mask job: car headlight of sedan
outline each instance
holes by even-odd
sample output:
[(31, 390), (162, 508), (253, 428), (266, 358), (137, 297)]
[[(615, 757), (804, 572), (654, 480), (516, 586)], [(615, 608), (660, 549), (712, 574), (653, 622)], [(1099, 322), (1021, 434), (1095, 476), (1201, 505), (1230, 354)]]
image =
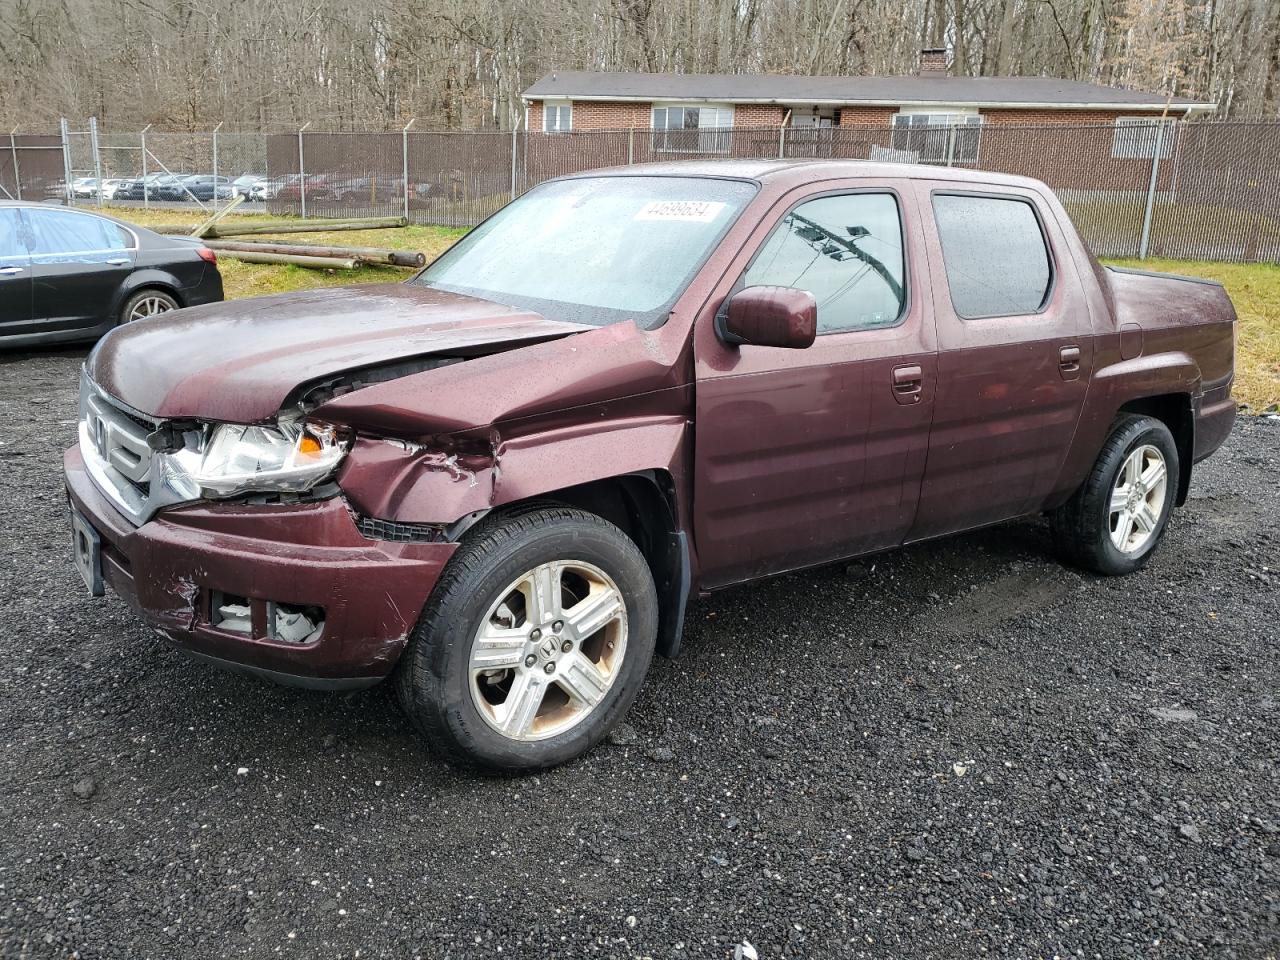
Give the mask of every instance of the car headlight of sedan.
[(329, 424), (282, 416), (274, 425), (221, 424), (212, 427), (198, 447), (190, 445), (167, 456), (169, 471), (178, 485), (199, 491), (200, 497), (225, 498), (252, 492), (306, 492), (333, 475), (349, 449), (350, 441)]

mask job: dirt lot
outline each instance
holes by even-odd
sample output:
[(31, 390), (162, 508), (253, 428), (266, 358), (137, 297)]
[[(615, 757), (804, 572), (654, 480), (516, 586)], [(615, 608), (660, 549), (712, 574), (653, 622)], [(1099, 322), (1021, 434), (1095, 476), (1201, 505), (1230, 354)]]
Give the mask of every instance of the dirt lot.
[(0, 776), (0, 939), (5, 957), (582, 957), (726, 958), (746, 939), (765, 957), (1277, 957), (1280, 933), (1280, 422), (1251, 418), (1197, 474), (1189, 506), (1177, 515), (1161, 554), (1144, 573), (1102, 581), (1063, 569), (1047, 556), (1045, 525), (1030, 521), (718, 595), (691, 607), (685, 655), (657, 663), (626, 728), (585, 760), (536, 778), (480, 779), (441, 766), (409, 735), (385, 689), (341, 697), (273, 688), (189, 662), (139, 625), (118, 600), (90, 601), (71, 570), (59, 457), (72, 438), (78, 352), (0, 357), (0, 489), (8, 506), (0, 523)]

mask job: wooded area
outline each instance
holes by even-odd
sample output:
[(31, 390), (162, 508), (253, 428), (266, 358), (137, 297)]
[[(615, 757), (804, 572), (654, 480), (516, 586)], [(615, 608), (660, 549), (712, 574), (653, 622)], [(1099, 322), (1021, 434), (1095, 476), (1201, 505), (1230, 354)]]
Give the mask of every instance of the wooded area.
[(1280, 112), (1280, 3), (1272, 0), (785, 0), (425, 0), (376, 5), (354, 0), (0, 0), (0, 123), (47, 128), (60, 116), (94, 116), (114, 127), (208, 128), (219, 122), (259, 129), (290, 127), (309, 120), (335, 130), (387, 128), (418, 116), (420, 125), (456, 129), (508, 128), (522, 116), (519, 91), (549, 69), (879, 75), (914, 72), (921, 45), (948, 45), (954, 53), (953, 73), (965, 75), (1049, 75), (1198, 97), (1220, 104), (1220, 116), (1274, 119)]

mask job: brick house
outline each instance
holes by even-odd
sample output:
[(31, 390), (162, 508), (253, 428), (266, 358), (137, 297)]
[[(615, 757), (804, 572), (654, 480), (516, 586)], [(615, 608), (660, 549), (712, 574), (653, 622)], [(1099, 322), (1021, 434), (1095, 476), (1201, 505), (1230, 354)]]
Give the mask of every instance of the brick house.
[(849, 155), (847, 150), (829, 144), (848, 144), (862, 132), (878, 141), (868, 146), (873, 159), (902, 159), (934, 163), (991, 165), (999, 156), (982, 156), (984, 139), (996, 146), (995, 125), (1073, 125), (1106, 126), (1110, 159), (1149, 160), (1156, 148), (1154, 133), (1161, 117), (1172, 120), (1215, 109), (1212, 104), (1088, 83), (1040, 77), (952, 77), (946, 70), (946, 50), (923, 49), (919, 74), (893, 77), (825, 77), (765, 75), (612, 73), (559, 71), (547, 74), (523, 92), (528, 132), (549, 134), (607, 130), (653, 130), (643, 144), (645, 159), (659, 159), (664, 154), (740, 154), (744, 137), (752, 140), (745, 152), (759, 152), (754, 139), (778, 140), (789, 155)]

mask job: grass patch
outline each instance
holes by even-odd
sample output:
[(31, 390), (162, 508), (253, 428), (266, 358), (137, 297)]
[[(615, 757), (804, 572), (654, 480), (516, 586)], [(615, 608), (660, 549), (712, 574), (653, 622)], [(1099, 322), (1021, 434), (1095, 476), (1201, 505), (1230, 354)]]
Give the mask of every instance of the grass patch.
[[(359, 283), (397, 282), (411, 275), (412, 271), (398, 268), (365, 266), (352, 270), (320, 270), (287, 265), (251, 264), (223, 256), (219, 260), (226, 299), (235, 299), (303, 289)], [(228, 238), (250, 242), (280, 242), (332, 246), (359, 246), (422, 252), (429, 262), (465, 233), (465, 229), (412, 225), (404, 228), (252, 236)], [(106, 208), (103, 212), (143, 227), (182, 225), (195, 229), (196, 221), (184, 219), (189, 214), (174, 210), (146, 210), (134, 208)], [(298, 219), (251, 214), (230, 214), (222, 222), (249, 224), (296, 223)]]
[[(1280, 402), (1280, 265), (1152, 259), (1146, 261), (1109, 259), (1112, 264), (1204, 277), (1221, 281), (1232, 298), (1239, 316), (1239, 348), (1234, 396), (1257, 412)], [(355, 270), (316, 270), (291, 266), (249, 264), (223, 257), (220, 262), (227, 299), (232, 299), (302, 289), (358, 283), (396, 282), (408, 276), (410, 271), (386, 267), (365, 267)], [(245, 240), (277, 239), (285, 242), (374, 247), (422, 251), (430, 261), (468, 231), (464, 229), (429, 226), (411, 226), (395, 229), (254, 236)], [(179, 210), (108, 209), (115, 216), (145, 227), (185, 223)], [(271, 217), (260, 214), (231, 214), (225, 220), (246, 223), (299, 222), (293, 218)]]
[(1148, 259), (1144, 260), (1108, 260), (1117, 265), (1210, 278), (1223, 283), (1235, 306), (1238, 316), (1238, 351), (1236, 359), (1236, 376), (1233, 394), (1238, 401), (1249, 405), (1252, 411), (1259, 412), (1280, 401), (1280, 264), (1243, 264), (1178, 260)]

